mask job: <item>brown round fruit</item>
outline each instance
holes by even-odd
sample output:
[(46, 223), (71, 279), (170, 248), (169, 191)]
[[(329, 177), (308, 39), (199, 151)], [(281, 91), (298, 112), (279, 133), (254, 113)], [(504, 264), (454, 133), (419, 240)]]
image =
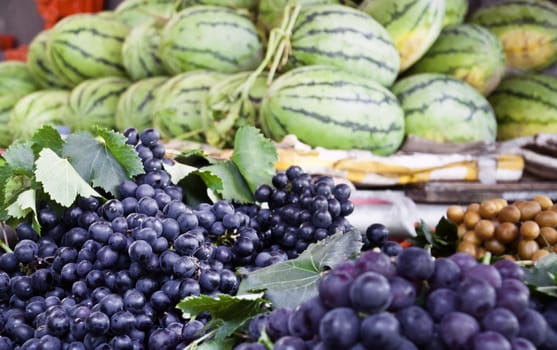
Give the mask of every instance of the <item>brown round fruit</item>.
[(468, 230), (465, 224), (463, 223), (462, 223), (457, 226), (457, 235), (460, 240)]
[(539, 196), (535, 196), (533, 200), (537, 202), (541, 205), (542, 210), (545, 210), (553, 206), (553, 204), (552, 200), (548, 197), (544, 195), (537, 195)]
[(533, 240), (523, 240), (519, 242), (518, 247), (518, 253), (519, 257), (523, 260), (531, 260), (534, 254), (539, 250), (539, 246), (537, 242)]
[(477, 259), (482, 259), (485, 255), (487, 251), (486, 250), (484, 247), (479, 246), (477, 249), (476, 256)]
[(538, 237), (538, 242), (543, 245), (554, 245), (557, 241), (557, 231), (555, 228), (549, 227), (542, 227), (540, 230), (540, 237)]
[(468, 242), (463, 241), (458, 243), (457, 250), (459, 252), (463, 252), (468, 254), (474, 257), (476, 257), (478, 247), (475, 245), (469, 242)]
[(537, 261), (542, 258), (550, 254), (550, 253), (548, 250), (544, 249), (540, 249), (534, 253), (531, 259), (534, 261)]
[(532, 201), (527, 201), (522, 204), (518, 205), (517, 206), (521, 212), (521, 220), (524, 221), (533, 219), (540, 211), (541, 213), (541, 206), (538, 202)]
[(507, 206), (508, 206), (508, 201), (502, 198), (497, 198), (493, 200), (496, 204), (498, 209), (498, 211)]
[(480, 214), (476, 211), (468, 211), (464, 213), (463, 221), (464, 223), (468, 229), (473, 229), (477, 223), (481, 220), (481, 218)]
[(536, 239), (539, 236), (540, 232), (540, 228), (537, 222), (530, 220), (523, 222), (520, 227), (520, 233), (523, 239), (530, 240)]
[(548, 209), (548, 210), (557, 212), (557, 204), (555, 204), (549, 208)]
[(509, 222), (505, 222), (498, 225), (495, 230), (495, 238), (503, 244), (507, 244), (512, 242), (518, 239), (519, 235), (518, 229), (516, 225)]
[(475, 231), (467, 231), (463, 237), (462, 236), (462, 241), (466, 241), (476, 245), (480, 245), (482, 241), (482, 240), (477, 236)]
[(480, 204), (478, 203), (472, 203), (468, 205), (466, 211), (473, 211), (478, 212), (480, 208)]
[(516, 260), (515, 256), (514, 256), (510, 254), (504, 254), (506, 255), (502, 255), (501, 257), (507, 260), (513, 261), (517, 261)]
[(495, 226), (493, 222), (491, 220), (483, 219), (478, 222), (474, 228), (477, 237), (481, 240), (486, 240), (490, 239), (494, 237), (495, 230)]
[(505, 251), (506, 248), (504, 244), (500, 243), (497, 239), (491, 239), (489, 240), (484, 241), (483, 245), (485, 249), (495, 255), (502, 255)]
[(465, 211), (464, 208), (458, 205), (453, 205), (448, 207), (447, 212), (447, 218), (452, 222), (456, 224), (458, 224), (462, 222), (464, 215)]
[(483, 219), (489, 219), (494, 218), (497, 214), (499, 209), (495, 201), (493, 200), (484, 200), (480, 205), (479, 212)]
[(541, 227), (556, 227), (557, 225), (557, 212), (549, 210), (544, 210), (536, 215), (534, 219)]
[(521, 214), (520, 210), (515, 206), (514, 205), (510, 205), (501, 209), (497, 216), (497, 219), (501, 222), (507, 222), (516, 223), (520, 220)]

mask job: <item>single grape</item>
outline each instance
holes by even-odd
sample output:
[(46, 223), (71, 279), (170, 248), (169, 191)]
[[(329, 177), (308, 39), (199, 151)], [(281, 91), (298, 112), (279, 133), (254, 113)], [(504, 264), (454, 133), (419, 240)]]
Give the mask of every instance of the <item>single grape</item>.
[(319, 327), (319, 335), (322, 342), (330, 348), (342, 349), (346, 349), (357, 343), (359, 337), (360, 323), (360, 319), (357, 313), (353, 309), (346, 307), (339, 307), (331, 310), (326, 313), (321, 320)]
[(525, 313), (528, 308), (530, 294), (528, 289), (524, 283), (516, 279), (504, 279), (501, 287), (497, 291), (497, 306), (508, 309), (512, 312), (519, 318)]
[(476, 319), (469, 315), (461, 312), (451, 312), (444, 316), (440, 323), (440, 334), (446, 346), (451, 349), (464, 350), (468, 349), (468, 345), (474, 335), (480, 331), (480, 327)]
[(328, 308), (332, 308), (350, 305), (350, 298), (349, 293), (353, 280), (352, 275), (341, 271), (338, 272), (333, 270), (324, 276), (319, 283), (318, 288), (319, 292), (319, 296), (324, 305)]
[(514, 314), (507, 309), (498, 307), (491, 310), (484, 316), (481, 322), (484, 330), (493, 331), (499, 333), (505, 337), (510, 340), (518, 335), (519, 329), (519, 324), (518, 320)]
[(505, 337), (498, 333), (493, 331), (484, 331), (475, 335), (472, 341), (472, 345), (474, 350), (491, 350), (495, 349), (506, 350), (511, 350), (511, 345), (509, 341)]
[(441, 321), (444, 315), (457, 310), (459, 304), (459, 300), (456, 292), (450, 289), (446, 288), (440, 288), (433, 291), (427, 296), (426, 303), (426, 307), (430, 314), (433, 319), (437, 322)]
[(368, 316), (361, 322), (360, 329), (360, 339), (367, 349), (374, 350), (393, 350), (398, 349), (402, 339), (399, 322), (393, 314), (385, 312), (380, 313)]
[(519, 318), (519, 331), (518, 336), (529, 340), (536, 346), (540, 346), (544, 342), (548, 328), (547, 323), (543, 317), (540, 313), (532, 309), (527, 309)]
[(392, 295), (390, 286), (388, 280), (382, 275), (372, 271), (366, 272), (357, 277), (349, 288), (349, 293), (351, 305), (358, 311), (370, 314), (380, 312), (386, 310), (392, 301)]
[(371, 247), (381, 247), (387, 240), (389, 233), (387, 227), (379, 223), (375, 223), (367, 227), (366, 232), (366, 237)]
[(424, 249), (415, 247), (409, 247), (402, 252), (398, 257), (396, 270), (399, 275), (413, 281), (419, 281), (428, 279), (434, 273), (434, 262), (432, 258)]
[(517, 337), (512, 339), (511, 340), (511, 346), (512, 350), (535, 350), (536, 348), (529, 340), (524, 338)]
[(461, 272), (460, 268), (453, 260), (446, 258), (437, 258), (434, 263), (434, 271), (432, 275), (428, 281), (432, 289), (445, 288), (456, 289), (460, 281), (461, 276)]
[(512, 261), (507, 259), (503, 259), (494, 263), (493, 266), (498, 270), (500, 274), (503, 279), (509, 279), (507, 278), (517, 279), (521, 281), (524, 279), (524, 271), (519, 265)]
[(473, 278), (465, 278), (459, 285), (457, 289), (457, 294), (460, 301), (460, 310), (476, 317), (481, 318), (495, 306), (497, 301), (496, 291), (489, 283), (484, 280)]

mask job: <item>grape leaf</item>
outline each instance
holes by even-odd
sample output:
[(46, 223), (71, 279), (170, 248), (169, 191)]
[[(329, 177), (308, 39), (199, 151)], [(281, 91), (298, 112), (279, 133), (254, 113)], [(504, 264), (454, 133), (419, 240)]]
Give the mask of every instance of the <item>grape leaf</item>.
[(216, 163), (218, 162), (214, 159), (210, 158), (202, 148), (193, 148), (184, 151), (174, 157), (177, 162), (199, 168), (205, 166)]
[(532, 290), (555, 297), (557, 297), (557, 254), (552, 253), (542, 258), (532, 267), (524, 268), (525, 276), (525, 282)]
[(98, 136), (102, 138), (102, 140), (113, 156), (117, 161), (125, 170), (130, 178), (131, 177), (144, 173), (144, 168), (141, 160), (134, 148), (126, 143), (127, 138), (123, 134), (102, 128), (96, 126), (95, 130)]
[(32, 148), (35, 155), (37, 155), (41, 150), (45, 148), (49, 148), (54, 151), (57, 155), (61, 155), (64, 143), (60, 134), (56, 129), (49, 125), (45, 125), (34, 133), (31, 139), (33, 143)]
[(65, 207), (69, 207), (74, 201), (78, 195), (86, 197), (93, 196), (101, 197), (80, 175), (72, 166), (68, 160), (60, 157), (51, 149), (45, 148), (39, 153), (39, 157), (36, 162), (36, 169), (35, 176), (38, 182), (41, 183), (45, 192), (50, 195), (51, 199)]
[(239, 293), (244, 293), (256, 291), (265, 291), (265, 296), (273, 303), (274, 307), (288, 307), (292, 308), (317, 295), (317, 285), (323, 271), (328, 268), (332, 268), (342, 262), (352, 258), (360, 252), (362, 244), (360, 231), (355, 230), (344, 233), (339, 232), (319, 242), (311, 244), (298, 258), (275, 264), (262, 269), (247, 273), (240, 284)]
[[(200, 176), (200, 170), (195, 172), (191, 173), (179, 184), (183, 188), (184, 194), (184, 202), (189, 206), (193, 208), (198, 206), (201, 203), (210, 203), (211, 201), (208, 195), (207, 186), (203, 179)], [(211, 181), (210, 177), (213, 176), (209, 173), (207, 173), (207, 181)], [(214, 180), (218, 182), (218, 179)]]
[(234, 148), (232, 160), (247, 183), (252, 193), (259, 185), (271, 183), (271, 179), (275, 172), (275, 164), (278, 158), (277, 152), (275, 147), (269, 139), (265, 138), (257, 128), (249, 126), (239, 128), (236, 133), (234, 143)]
[(68, 158), (70, 163), (84, 180), (95, 187), (99, 187), (113, 194), (117, 193), (117, 189), (118, 185), (131, 176), (140, 174), (141, 162), (136, 152), (129, 146), (125, 144), (125, 139), (112, 132), (105, 133), (101, 130), (99, 138), (95, 138), (90, 134), (86, 132), (75, 133), (69, 136), (66, 140), (63, 150), (63, 156)]
[(204, 342), (199, 345), (188, 346), (183, 350), (232, 350), (236, 342), (234, 338), (228, 338), (220, 340), (212, 339), (208, 341)]
[(200, 169), (196, 172), (204, 181), (208, 188), (214, 191), (224, 199), (230, 201), (234, 200), (243, 203), (253, 202), (254, 200), (253, 195), (237, 167), (230, 161), (223, 162), (204, 167)]
[(21, 192), (25, 191), (25, 190), (30, 188), (30, 180), (28, 176), (24, 175), (16, 175), (14, 174), (8, 178), (4, 185), (3, 192), (4, 190), (4, 196), (2, 199), (4, 204), (8, 204), (14, 202)]
[(262, 294), (250, 294), (233, 296), (224, 294), (220, 294), (215, 297), (205, 295), (193, 296), (187, 297), (178, 303), (177, 308), (183, 312), (185, 318), (190, 318), (203, 312), (208, 311), (211, 315), (211, 320), (207, 327), (218, 326), (214, 339), (221, 340), (229, 336), (246, 322), (256, 315), (261, 313), (265, 310), (266, 300), (261, 298)]
[(33, 213), (32, 220), (32, 226), (35, 231), (40, 234), (41, 233), (40, 226), (38, 219), (36, 205), (36, 193), (35, 189), (27, 189), (19, 194), (15, 201), (6, 207), (6, 212), (10, 217), (15, 218), (25, 218), (29, 213)]
[(18, 173), (25, 174), (32, 176), (33, 172), (35, 157), (32, 148), (33, 142), (29, 141), (23, 142), (17, 142), (13, 144), (7, 149), (3, 155), (3, 157), (14, 173)]
[(189, 165), (184, 164), (177, 162), (173, 162), (173, 164), (171, 165), (163, 163), (164, 170), (169, 174), (172, 182), (178, 184), (182, 180), (188, 176), (193, 171), (197, 170), (197, 168)]

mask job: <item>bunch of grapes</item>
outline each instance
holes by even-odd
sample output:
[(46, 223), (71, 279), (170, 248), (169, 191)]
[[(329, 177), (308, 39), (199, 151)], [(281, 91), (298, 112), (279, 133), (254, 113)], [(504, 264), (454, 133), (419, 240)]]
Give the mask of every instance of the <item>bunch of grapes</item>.
[[(523, 281), (523, 270), (515, 263), (509, 260), (502, 260), (492, 265), (480, 264), (468, 254), (457, 253), (447, 258), (433, 259), (425, 250), (415, 247), (406, 248), (393, 262), (387, 255), (373, 251), (367, 251), (354, 261), (348, 261), (336, 267), (323, 277), (318, 288), (318, 296), (311, 298), (294, 309), (280, 308), (251, 320), (249, 327), (249, 334), (252, 341), (237, 345), (234, 350), (264, 350), (264, 346), (257, 342), (263, 332), (274, 342), (274, 350), (379, 349), (383, 350), (420, 349), (525, 350), (557, 348), (555, 333), (541, 313), (533, 307), (528, 288)], [(557, 318), (552, 317), (553, 325)]]
[(506, 255), (510, 258), (536, 261), (542, 257), (557, 251), (557, 206), (546, 196), (540, 195), (529, 201), (517, 201), (509, 205), (505, 200), (501, 199), (486, 200), (480, 203), (474, 203), (465, 208), (458, 206), (450, 206), (447, 210), (447, 216), (449, 220), (458, 225), (458, 234), (459, 240), (458, 251), (467, 253), (480, 259), (488, 251), (495, 255)]
[(394, 241), (388, 240), (389, 236), (389, 232), (388, 228), (384, 225), (379, 223), (375, 223), (367, 227), (365, 234), (362, 238), (363, 244), (362, 251), (365, 251), (377, 248), (381, 250), (385, 254), (392, 257), (396, 256), (402, 252), (402, 246), (398, 243)]
[[(323, 238), (334, 231), (348, 227), (342, 216), (351, 212), (350, 191), (344, 185), (334, 186), (330, 178), (323, 178), (314, 183), (298, 166), (276, 175), (273, 181), (280, 190), (263, 185), (256, 194), (256, 198), (269, 204), (267, 208), (256, 205), (236, 205), (227, 201), (218, 201), (213, 204), (203, 203), (194, 208), (184, 205), (182, 189), (172, 183), (163, 165), (171, 161), (165, 158), (166, 151), (156, 130), (148, 128), (141, 133), (129, 128), (125, 133), (127, 143), (135, 148), (143, 163), (146, 173), (119, 185), (119, 196), (102, 203), (96, 198), (80, 198), (61, 215), (46, 206), (39, 210), (38, 218), (42, 228), (41, 237), (34, 231), (30, 223), (22, 223), (15, 229), (19, 240), (12, 252), (0, 254), (0, 349), (61, 349), (68, 350), (91, 349), (180, 349), (203, 335), (210, 315), (202, 314), (191, 320), (185, 320), (175, 306), (184, 297), (201, 294), (213, 295), (219, 293), (236, 294), (240, 279), (234, 272), (237, 266), (259, 267), (283, 261), (300, 252), (311, 242)], [(290, 184), (284, 177), (301, 179)]]

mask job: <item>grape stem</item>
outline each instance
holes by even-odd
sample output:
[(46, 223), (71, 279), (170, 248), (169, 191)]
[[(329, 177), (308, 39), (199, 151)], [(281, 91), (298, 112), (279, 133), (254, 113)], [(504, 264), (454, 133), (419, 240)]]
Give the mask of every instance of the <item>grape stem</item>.
[(12, 249), (2, 240), (0, 240), (0, 249), (1, 249), (8, 253), (13, 253)]
[(216, 328), (208, 332), (199, 338), (191, 342), (184, 350), (194, 350), (204, 341), (211, 338), (216, 334), (218, 329)]
[(482, 259), (482, 264), (488, 265), (491, 264), (492, 254), (492, 253), (488, 251), (488, 253), (487, 251)]

